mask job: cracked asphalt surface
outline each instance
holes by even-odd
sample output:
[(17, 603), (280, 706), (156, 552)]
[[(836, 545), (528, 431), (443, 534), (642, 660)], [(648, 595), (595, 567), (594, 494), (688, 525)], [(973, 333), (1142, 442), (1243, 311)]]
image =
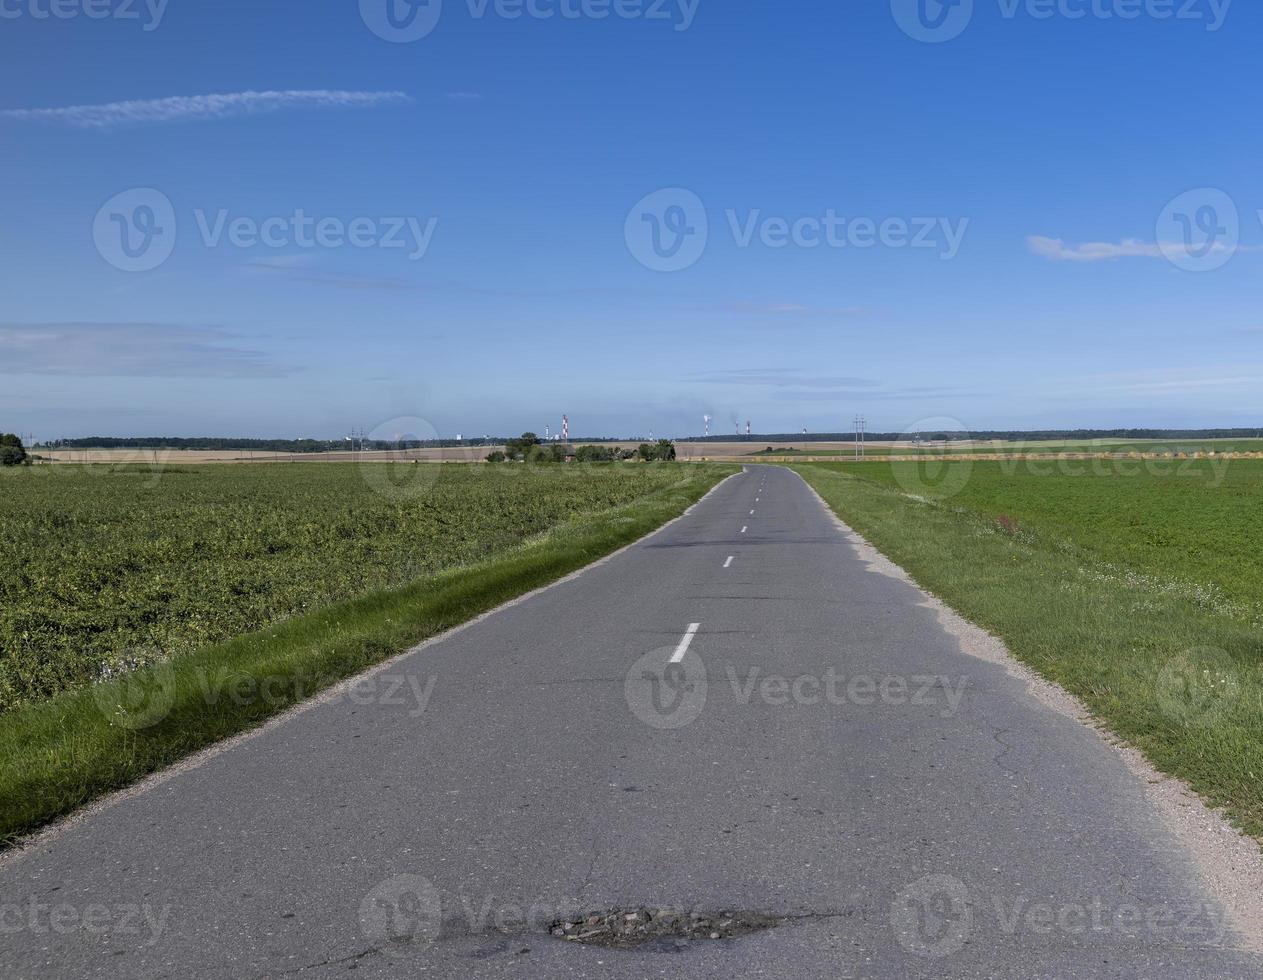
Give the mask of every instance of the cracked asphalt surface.
[[(0, 974), (9, 977), (337, 977), (1007, 977), (1263, 977), (1263, 967), (1199, 883), (1193, 861), (1146, 800), (1141, 782), (1090, 730), (1038, 703), (1002, 668), (964, 654), (911, 585), (869, 572), (810, 490), (789, 470), (755, 466), (721, 486), (680, 521), (596, 567), (390, 664), (346, 695), (307, 710), (139, 794), (103, 808), (0, 865)], [(550, 936), (552, 923), (641, 907), (713, 914), (741, 911), (777, 918), (776, 927), (725, 940), (659, 938), (631, 949), (600, 948)]]

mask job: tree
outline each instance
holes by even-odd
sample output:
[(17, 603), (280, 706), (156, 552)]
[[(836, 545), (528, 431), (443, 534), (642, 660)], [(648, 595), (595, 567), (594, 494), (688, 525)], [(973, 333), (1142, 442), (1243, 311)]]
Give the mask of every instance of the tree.
[(613, 451), (605, 447), (593, 445), (587, 445), (579, 447), (575, 454), (576, 461), (581, 463), (594, 462), (607, 462), (614, 458)]
[(20, 437), (11, 433), (2, 433), (0, 437), (0, 465), (8, 466), (25, 464), (28, 460), (26, 452)]
[(661, 439), (655, 444), (642, 443), (637, 449), (636, 453), (642, 461), (674, 461), (676, 457), (676, 451), (672, 441), (665, 439)]
[(507, 457), (505, 453), (497, 450), (490, 453), (486, 456), (486, 461), (490, 463), (500, 463), (505, 462)]
[(540, 444), (540, 440), (536, 434), (528, 431), (523, 433), (519, 438), (506, 440), (505, 452), (509, 458), (525, 457), (531, 448)]

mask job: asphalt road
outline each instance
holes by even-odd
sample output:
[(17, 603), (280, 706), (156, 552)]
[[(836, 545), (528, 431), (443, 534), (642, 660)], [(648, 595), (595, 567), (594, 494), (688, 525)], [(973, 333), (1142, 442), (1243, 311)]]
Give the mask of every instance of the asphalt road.
[[(724, 484), (682, 520), (600, 565), (399, 660), (331, 702), (306, 710), (149, 790), (105, 808), (0, 866), (0, 975), (19, 977), (326, 977), (1049, 977), (1259, 978), (1263, 968), (1197, 881), (1193, 861), (1146, 801), (1141, 781), (1088, 729), (1035, 701), (1004, 669), (963, 653), (912, 586), (869, 572), (805, 484), (786, 469), (755, 467)], [(735, 938), (659, 939), (632, 949), (611, 949), (552, 937), (553, 921), (636, 907), (765, 914), (779, 924)]]

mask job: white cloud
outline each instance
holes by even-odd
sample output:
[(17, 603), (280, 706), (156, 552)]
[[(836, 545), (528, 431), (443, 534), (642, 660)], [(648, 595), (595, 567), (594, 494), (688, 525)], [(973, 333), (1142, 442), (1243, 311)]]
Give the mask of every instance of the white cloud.
[[(1136, 239), (1125, 239), (1118, 243), (1100, 242), (1067, 245), (1064, 240), (1040, 236), (1027, 236), (1027, 245), (1033, 253), (1054, 261), (1089, 262), (1107, 261), (1123, 258), (1162, 258), (1177, 257), (1189, 254), (1189, 246), (1182, 244), (1161, 242), (1148, 242)], [(1229, 245), (1217, 241), (1210, 246), (1209, 253), (1250, 252), (1260, 250), (1260, 246)]]
[(241, 378), (278, 377), (292, 373), (293, 368), (276, 362), (262, 352), (231, 346), (232, 335), (220, 328), (158, 323), (120, 323), (53, 322), (47, 323), (0, 323), (0, 362), (14, 375), (65, 375), (87, 377), (196, 377)]
[[(1067, 384), (1066, 390), (1073, 393), (1088, 392), (1096, 393), (1107, 392), (1154, 394), (1208, 391), (1217, 392), (1227, 389), (1245, 388), (1256, 391), (1263, 382), (1263, 377), (1258, 373), (1259, 365), (1246, 362), (1234, 365), (1191, 367), (1183, 369), (1159, 369), (1112, 372), (1088, 375)], [(1081, 386), (1078, 382), (1085, 382), (1087, 386)]]
[(219, 119), (299, 108), (360, 108), (412, 102), (408, 94), (398, 91), (365, 92), (324, 90), (288, 90), (187, 96), (41, 109), (12, 109), (0, 111), (0, 118), (61, 123), (81, 128), (105, 130), (128, 125), (158, 124), (201, 119)]
[(1058, 261), (1093, 262), (1132, 257), (1161, 258), (1165, 256), (1161, 244), (1141, 241), (1136, 239), (1126, 239), (1118, 243), (1098, 242), (1069, 246), (1061, 239), (1055, 239), (1043, 236), (1028, 236), (1027, 243), (1031, 251), (1040, 256)]

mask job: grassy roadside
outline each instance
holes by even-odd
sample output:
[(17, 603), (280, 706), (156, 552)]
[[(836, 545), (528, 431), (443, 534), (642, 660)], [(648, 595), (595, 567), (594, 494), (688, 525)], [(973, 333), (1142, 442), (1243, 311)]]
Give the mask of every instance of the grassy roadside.
[[(904, 492), (890, 477), (890, 464), (873, 464), (872, 479), (862, 469), (828, 464), (792, 465), (842, 519), (961, 615), (1002, 638), (1016, 657), (1081, 698), (1112, 731), (1142, 751), (1160, 770), (1182, 778), (1251, 835), (1263, 841), (1263, 638), (1258, 607), (1223, 601), (1214, 581), (1203, 589), (1172, 578), (1192, 555), (1187, 544), (1155, 554), (1147, 567), (1106, 560), (1091, 522), (1105, 519), (1098, 508), (1118, 495), (1105, 493), (1078, 512), (1071, 507), (1086, 478), (1051, 476), (1040, 484), (1042, 494), (1066, 500), (1065, 512), (1029, 523), (998, 507), (1021, 506), (1021, 486), (983, 504), (980, 495), (937, 501)], [(1248, 507), (1235, 510), (1242, 535), (1250, 531)], [(1143, 518), (1159, 527), (1169, 515), (1149, 513)]]
[(557, 579), (641, 537), (683, 512), (737, 467), (702, 465), (679, 467), (680, 479), (668, 487), (628, 504), (575, 518), (494, 558), (439, 573), (399, 590), (379, 591), (98, 684), (0, 715), (0, 845), (11, 845), (24, 834), (69, 813), (103, 793), (121, 788), (214, 742), (260, 724), (269, 717), (401, 651), (519, 595)]

